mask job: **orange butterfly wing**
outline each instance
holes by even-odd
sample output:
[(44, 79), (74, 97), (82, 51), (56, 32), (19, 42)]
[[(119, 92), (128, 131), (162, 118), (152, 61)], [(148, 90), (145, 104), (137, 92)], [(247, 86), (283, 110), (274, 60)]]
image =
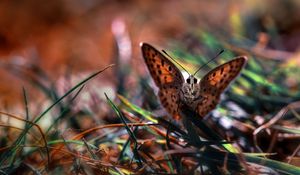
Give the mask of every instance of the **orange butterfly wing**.
[(201, 100), (198, 105), (197, 110), (198, 110), (198, 114), (203, 117), (209, 113), (209, 112), (215, 108), (218, 103), (221, 94), (235, 77), (237, 77), (237, 76), (243, 67), (247, 60), (247, 58), (242, 56), (243, 57), (238, 57), (224, 64), (219, 66), (212, 70), (203, 77), (200, 82), (200, 92)]
[(146, 43), (142, 43), (141, 47), (143, 56), (146, 64), (151, 75), (155, 83), (160, 89), (158, 94), (161, 102), (163, 106), (167, 109), (170, 114), (172, 114), (176, 119), (178, 115), (179, 93), (181, 88), (184, 81), (184, 79), (179, 69), (175, 65), (156, 49), (150, 45)]

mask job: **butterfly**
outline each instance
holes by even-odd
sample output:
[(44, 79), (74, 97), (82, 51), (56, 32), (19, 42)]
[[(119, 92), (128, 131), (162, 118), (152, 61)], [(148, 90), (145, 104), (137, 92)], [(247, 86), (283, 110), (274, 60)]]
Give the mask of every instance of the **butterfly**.
[(237, 77), (247, 60), (245, 56), (236, 57), (236, 58), (217, 67), (208, 72), (200, 81), (191, 74), (185, 81), (181, 72), (167, 57), (150, 45), (146, 43), (141, 43), (141, 48), (143, 57), (149, 71), (156, 85), (159, 89), (158, 95), (161, 103), (170, 114), (176, 119), (180, 119), (179, 112), (180, 104), (184, 103), (196, 112), (202, 117), (206, 116), (210, 112), (215, 108), (219, 101), (221, 94), (235, 77)]

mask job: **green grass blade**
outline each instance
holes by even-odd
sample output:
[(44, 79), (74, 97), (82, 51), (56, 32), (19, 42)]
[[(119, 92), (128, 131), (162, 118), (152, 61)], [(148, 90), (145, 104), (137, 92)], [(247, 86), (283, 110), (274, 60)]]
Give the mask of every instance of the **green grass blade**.
[(150, 113), (152, 112), (149, 112), (133, 104), (128, 100), (124, 97), (120, 95), (118, 95), (118, 97), (121, 101), (124, 104), (135, 112), (136, 112), (141, 115), (148, 120), (154, 122), (154, 123), (158, 123), (157, 119), (155, 119), (151, 116), (154, 116)]
[(125, 118), (119, 109), (108, 97), (106, 93), (105, 94), (106, 98), (109, 104), (116, 113), (117, 115), (125, 126), (125, 128), (127, 131), (130, 137), (134, 143), (134, 148), (133, 150), (134, 154), (138, 161), (138, 163), (140, 167), (142, 166), (142, 162), (138, 153), (137, 148), (137, 139), (135, 135), (131, 130), (127, 124), (127, 121), (126, 123)]

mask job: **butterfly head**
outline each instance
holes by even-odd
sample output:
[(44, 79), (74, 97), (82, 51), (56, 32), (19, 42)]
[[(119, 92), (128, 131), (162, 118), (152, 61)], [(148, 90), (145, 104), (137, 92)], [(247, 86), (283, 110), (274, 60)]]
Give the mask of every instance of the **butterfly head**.
[(190, 75), (186, 80), (182, 87), (182, 95), (181, 95), (184, 100), (184, 101), (189, 102), (193, 102), (198, 99), (199, 99), (200, 93), (200, 86), (198, 82), (197, 78), (196, 78), (192, 75)]
[(192, 85), (197, 84), (197, 80), (198, 82), (197, 78), (196, 78), (192, 75), (191, 75), (187, 78), (186, 83)]

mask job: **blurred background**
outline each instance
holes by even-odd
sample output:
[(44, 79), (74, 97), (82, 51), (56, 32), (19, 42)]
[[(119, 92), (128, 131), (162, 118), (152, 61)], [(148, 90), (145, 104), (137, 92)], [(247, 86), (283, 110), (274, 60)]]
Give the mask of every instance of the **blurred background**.
[[(80, 140), (81, 145), (86, 144), (86, 140), (97, 148), (93, 150), (105, 162), (104, 167), (108, 161), (112, 165), (127, 165), (131, 160), (133, 153), (125, 151), (132, 140), (128, 135), (126, 128), (117, 126), (111, 127), (112, 123), (121, 123), (117, 109), (105, 98), (104, 93), (115, 103), (130, 122), (157, 122), (155, 115), (165, 119), (168, 114), (164, 111), (156, 97), (157, 90), (144, 63), (141, 52), (140, 43), (147, 42), (160, 50), (164, 49), (192, 73), (223, 49), (227, 51), (210, 63), (196, 75), (200, 78), (215, 67), (242, 54), (249, 58), (247, 65), (236, 80), (223, 95), (220, 104), (210, 115), (214, 125), (209, 128), (217, 132), (244, 152), (266, 153), (277, 153), (265, 157), (300, 166), (299, 155), (300, 63), (300, 0), (212, 0), (208, 1), (192, 0), (181, 1), (177, 0), (55, 0), (48, 1), (28, 0), (0, 1), (0, 106), (1, 118), (0, 147), (1, 145), (0, 164), (9, 172), (23, 172), (22, 162), (45, 168), (45, 155), (52, 157), (47, 166), (51, 168), (57, 166), (66, 167), (73, 162), (75, 167), (81, 158), (77, 152), (81, 152), (89, 159), (89, 146), (81, 146), (79, 150), (76, 144), (71, 150), (65, 139)], [(161, 169), (166, 170), (156, 172), (178, 172), (164, 166), (160, 167), (160, 159), (168, 159), (162, 156), (169, 147), (165, 148), (166, 134), (169, 130), (170, 122), (167, 127), (163, 125), (155, 126), (147, 126), (151, 133), (140, 127), (135, 129), (142, 152), (152, 155)], [(10, 149), (10, 145), (16, 143), (15, 148), (23, 144), (23, 138), (32, 127), (27, 121), (33, 121), (41, 127), (50, 149), (52, 144), (62, 149), (58, 143), (65, 144), (64, 151), (72, 153), (66, 156), (66, 164), (59, 162), (63, 156), (54, 149), (43, 156), (33, 147), (42, 145), (40, 139), (32, 138), (25, 141), (34, 146), (30, 149), (15, 154), (17, 158), (9, 155), (17, 149)], [(68, 95), (60, 100), (69, 90), (92, 74), (110, 65), (114, 65)], [(182, 135), (173, 135), (174, 148), (183, 149)], [(209, 171), (217, 169), (213, 160)], [(185, 168), (190, 170), (194, 162), (189, 162)], [(154, 166), (151, 159), (143, 165)], [(16, 161), (15, 169), (9, 168), (8, 164), (12, 165)], [(45, 110), (54, 103), (52, 110)], [(176, 131), (186, 132), (179, 127)], [(27, 123), (28, 129), (21, 129)], [(93, 156), (93, 163), (99, 163)], [(292, 169), (285, 164), (285, 170)], [(135, 172), (135, 165), (129, 169)], [(87, 133), (80, 132), (93, 128)], [(280, 168), (274, 163), (273, 169)], [(117, 93), (125, 96), (117, 98)], [(100, 126), (108, 129), (98, 130)], [(70, 172), (67, 167), (64, 172)], [(21, 116), (19, 119), (12, 115)], [(191, 136), (193, 142), (195, 134)], [(95, 174), (99, 172), (96, 167)]]
[[(82, 72), (94, 72), (114, 62), (116, 66), (102, 74), (93, 83), (101, 83), (113, 88), (119, 81), (114, 73), (116, 69), (123, 70), (122, 65), (130, 65), (130, 71), (126, 71), (134, 80), (129, 79), (129, 85), (135, 81), (133, 76), (148, 74), (145, 69), (139, 46), (139, 42), (147, 42), (155, 46), (170, 51), (178, 43), (191, 51), (196, 47), (201, 48), (201, 44), (196, 41), (195, 37), (200, 31), (210, 32), (221, 42), (228, 42), (243, 37), (246, 51), (255, 50), (259, 54), (271, 59), (296, 59), (296, 64), (300, 64), (299, 52), (300, 32), (300, 2), (296, 0), (268, 0), (264, 1), (254, 0), (238, 1), (230, 0), (226, 1), (222, 0), (202, 1), (194, 0), (184, 1), (168, 0), (164, 1), (130, 0), (126, 1), (118, 0), (100, 1), (92, 0), (82, 1), (56, 0), (44, 2), (34, 0), (16, 1), (0, 1), (0, 57), (1, 61), (0, 78), (0, 92), (1, 108), (7, 108), (16, 107), (19, 102), (23, 103), (22, 94), (23, 85), (30, 95), (40, 93), (25, 79), (29, 77), (14, 66), (25, 66), (27, 70), (32, 65), (37, 66), (46, 73), (52, 81), (58, 83), (59, 79), (67, 74), (75, 76)], [(264, 52), (265, 47), (274, 51)], [(214, 52), (217, 53), (221, 48), (216, 48)], [(33, 97), (38, 98), (39, 94)], [(200, 52), (196, 54), (205, 54)]]

